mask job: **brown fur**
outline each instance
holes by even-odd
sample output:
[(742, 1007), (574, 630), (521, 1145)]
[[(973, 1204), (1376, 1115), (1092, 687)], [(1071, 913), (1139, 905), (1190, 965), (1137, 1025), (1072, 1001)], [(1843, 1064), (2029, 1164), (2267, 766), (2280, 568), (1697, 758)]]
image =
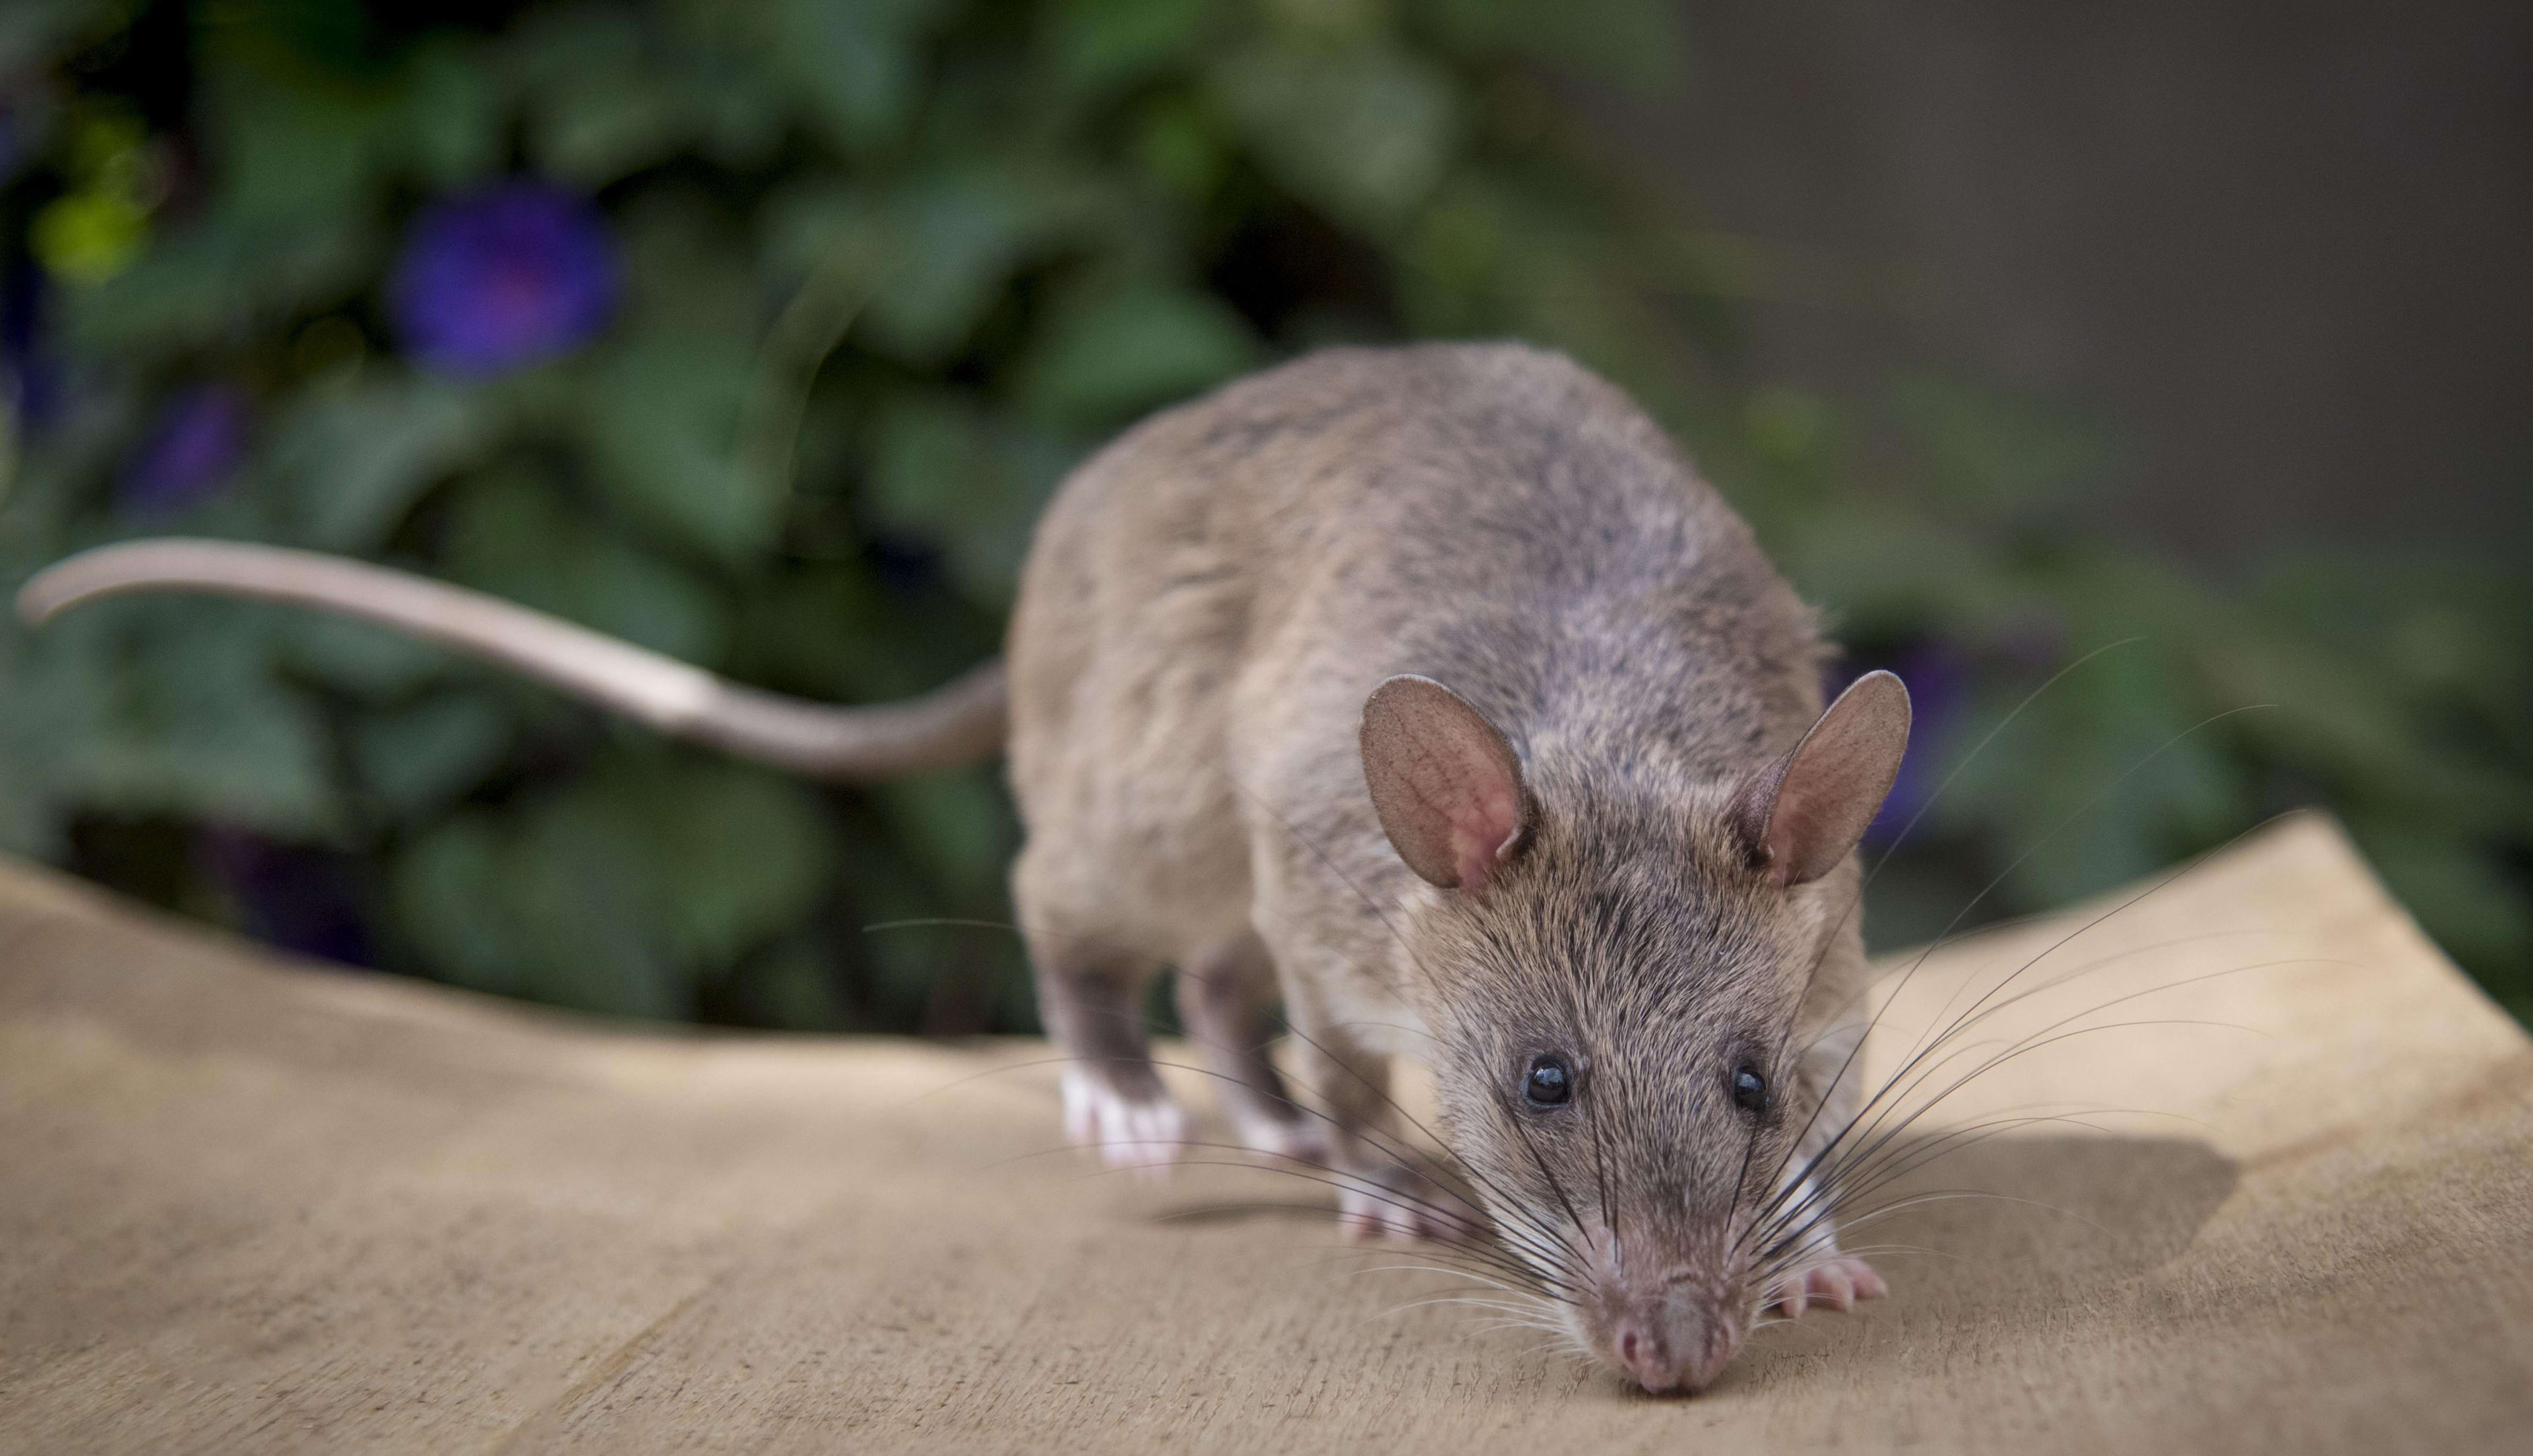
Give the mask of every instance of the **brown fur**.
[[(1502, 1228), (1561, 1227), (1571, 1241), (1675, 1268), (1708, 1289), (1729, 1348), (1760, 1302), (1731, 1250), (1849, 1050), (1863, 966), (1853, 862), (1786, 891), (1754, 867), (1733, 797), (1815, 722), (1823, 651), (1812, 616), (1765, 561), (1745, 527), (1625, 397), (1561, 357), (1518, 346), (1435, 345), (1319, 353), (1146, 422), (1082, 468), (1042, 520), (1012, 631), (1012, 775), (1029, 834), (1013, 878), (1050, 1026), (1122, 1100), (1159, 1098), (1133, 1012), (1146, 966), (1213, 963), (1252, 938), (1265, 954), (1233, 961), (1277, 975), (1308, 1083), (1342, 1129), (1332, 1158), (1351, 1178), (1399, 1186), (1379, 1090), (1395, 1052), (1432, 1063), (1449, 1140)], [(1538, 821), (1518, 858), (1479, 891), (1450, 893), (1419, 881), (1384, 839), (1366, 788), (1355, 733), (1368, 693), (1399, 672), (1443, 682), (1502, 731), (1524, 764)], [(1240, 1055), (1262, 1027), (1196, 1024), (1239, 1083), (1234, 1112), (1308, 1147), (1311, 1130)], [(1574, 1106), (1525, 1124), (1513, 1101), (1527, 1056), (1573, 1047), (1582, 1073)], [(1727, 1077), (1749, 1058), (1784, 1091), (1756, 1128), (1731, 1104)], [(1712, 1374), (1703, 1350), (1679, 1357), (1680, 1383)], [(1605, 1348), (1607, 1317), (1583, 1309), (1578, 1334)]]

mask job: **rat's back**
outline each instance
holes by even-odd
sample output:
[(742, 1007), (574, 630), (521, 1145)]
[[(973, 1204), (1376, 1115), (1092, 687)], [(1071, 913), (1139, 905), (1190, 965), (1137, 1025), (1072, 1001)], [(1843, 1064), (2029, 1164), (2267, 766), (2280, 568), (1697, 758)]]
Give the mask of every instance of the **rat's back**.
[(1368, 816), (1353, 746), (1354, 723), (1373, 684), (1404, 670), (1445, 679), (1520, 743), (1651, 756), (1703, 778), (1741, 771), (1818, 711), (1817, 640), (1810, 616), (1760, 554), (1744, 526), (1623, 394), (1560, 355), (1517, 345), (1451, 344), (1319, 352), (1146, 421), (1077, 471), (1041, 520), (1012, 629), (1012, 772), (1032, 840), (1059, 839), (1072, 877), (1100, 877), (1040, 901), (1105, 900), (1124, 913), (1098, 932), (1127, 935), (1162, 957), (1247, 922), (1251, 905), (1250, 832), (1266, 813), (1342, 858), (1361, 838), (1367, 875), (1394, 874)]

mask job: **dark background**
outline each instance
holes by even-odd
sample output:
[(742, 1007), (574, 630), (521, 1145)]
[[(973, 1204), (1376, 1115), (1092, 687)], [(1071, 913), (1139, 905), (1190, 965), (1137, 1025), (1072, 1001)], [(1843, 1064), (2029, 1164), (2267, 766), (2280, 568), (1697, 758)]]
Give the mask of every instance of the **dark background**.
[(2533, 561), (2533, 8), (2480, 0), (2402, 4), (2147, 1), (2114, 6), (1710, 0), (1685, 6), (1689, 82), (1674, 100), (1642, 105), (1578, 87), (1613, 142), (1690, 200), (1716, 230), (1746, 241), (1756, 261), (1746, 305), (1757, 371), (1857, 400), (1895, 370), (1935, 363), (2081, 407), (2118, 445), (2118, 469), (2082, 503), (2088, 521), (2220, 572), (2281, 548), (2317, 544)]

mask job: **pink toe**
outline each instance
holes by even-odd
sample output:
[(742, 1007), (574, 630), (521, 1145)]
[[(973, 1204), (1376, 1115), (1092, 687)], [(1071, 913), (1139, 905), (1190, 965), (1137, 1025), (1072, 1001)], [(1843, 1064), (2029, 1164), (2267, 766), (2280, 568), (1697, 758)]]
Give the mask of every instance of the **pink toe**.
[(1822, 1304), (1842, 1312), (1849, 1310), (1855, 1303), (1854, 1286), (1844, 1270), (1834, 1265), (1813, 1272), (1810, 1281), (1811, 1293), (1817, 1296)]

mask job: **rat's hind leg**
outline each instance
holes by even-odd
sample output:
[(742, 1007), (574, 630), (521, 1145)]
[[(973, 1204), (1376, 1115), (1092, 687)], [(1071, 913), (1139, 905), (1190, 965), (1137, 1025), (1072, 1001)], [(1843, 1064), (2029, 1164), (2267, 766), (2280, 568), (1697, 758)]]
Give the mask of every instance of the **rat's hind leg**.
[(1158, 965), (1150, 959), (1093, 939), (1032, 927), (1028, 936), (1041, 1017), (1049, 1033), (1071, 1059), (1062, 1079), (1064, 1131), (1075, 1143), (1096, 1147), (1109, 1166), (1161, 1169), (1179, 1156), (1192, 1135), (1192, 1124), (1166, 1091), (1152, 1064), (1142, 1007), (1143, 995)]
[(1282, 1158), (1319, 1164), (1328, 1160), (1328, 1143), (1324, 1125), (1293, 1102), (1269, 1054), (1273, 1028), (1269, 1011), (1275, 991), (1274, 967), (1265, 945), (1254, 932), (1246, 931), (1211, 946), (1178, 970), (1175, 987), (1177, 1006), (1188, 1032), (1217, 1078), (1217, 1094), (1240, 1139), (1253, 1149)]
[(1032, 968), (1040, 1018), (1049, 1036), (1071, 1060), (1062, 1077), (1064, 1130), (1073, 1142), (1097, 1148), (1110, 1167), (1163, 1168), (1180, 1155), (1192, 1135), (1192, 1124), (1172, 1100), (1150, 1061), (1144, 995), (1163, 962), (1139, 947), (1144, 937), (1116, 934), (1117, 905), (1103, 895), (1112, 889), (1091, 871), (1102, 861), (1074, 837), (1034, 829), (1014, 866), (1012, 886)]

